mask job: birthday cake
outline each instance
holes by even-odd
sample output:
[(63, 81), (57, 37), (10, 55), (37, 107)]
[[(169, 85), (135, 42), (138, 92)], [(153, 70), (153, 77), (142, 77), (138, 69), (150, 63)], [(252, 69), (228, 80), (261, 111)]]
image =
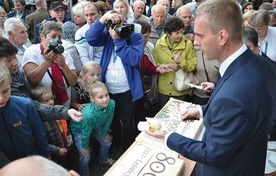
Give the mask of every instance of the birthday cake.
[[(177, 100), (173, 98), (171, 98), (163, 108), (158, 112), (154, 118), (154, 119), (159, 120), (158, 121), (162, 127), (163, 132), (164, 131), (175, 132), (192, 139), (198, 139), (201, 132), (203, 128), (203, 120), (201, 117), (199, 120), (195, 120), (192, 122), (188, 122), (190, 121), (185, 122), (181, 119), (181, 115), (185, 109), (197, 107), (198, 105), (193, 104), (188, 102)], [(137, 136), (136, 140), (138, 141), (150, 143), (159, 147), (162, 146), (163, 148), (167, 148), (163, 141), (155, 138), (148, 135), (144, 132), (143, 131)]]
[(183, 173), (184, 165), (184, 160), (178, 158), (172, 155), (168, 150), (164, 150), (161, 148), (156, 147), (143, 142), (135, 141), (131, 146), (107, 172), (104, 176), (148, 176), (152, 175), (165, 176), (171, 175), (175, 176), (179, 176)]
[[(175, 132), (190, 138), (194, 139), (198, 139), (203, 127), (203, 119), (196, 120), (193, 122), (182, 122), (181, 115), (184, 110), (190, 108), (198, 106), (196, 105), (182, 101), (171, 98), (165, 106), (158, 112), (154, 118), (156, 121), (151, 119), (147, 119), (147, 122), (142, 123), (147, 125), (137, 137), (135, 142), (131, 146), (116, 162), (108, 171), (104, 176), (112, 176), (116, 175), (125, 176), (144, 176), (151, 175), (166, 176), (170, 175), (177, 176), (182, 174), (184, 170), (184, 160), (180, 159), (178, 153), (169, 149), (163, 141), (148, 135), (145, 131), (149, 131), (152, 124), (155, 128), (157, 123), (158, 130), (166, 131)], [(139, 123), (138, 128), (139, 130)]]

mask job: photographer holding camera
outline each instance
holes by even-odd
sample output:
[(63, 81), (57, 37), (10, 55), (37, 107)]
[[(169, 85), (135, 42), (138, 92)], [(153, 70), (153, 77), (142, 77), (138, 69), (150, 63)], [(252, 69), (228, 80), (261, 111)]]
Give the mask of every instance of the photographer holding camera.
[(68, 107), (70, 104), (70, 95), (71, 93), (70, 86), (73, 86), (77, 82), (77, 77), (74, 66), (72, 57), (66, 52), (63, 53), (64, 49), (61, 44), (61, 38), (62, 30), (61, 25), (55, 22), (51, 21), (47, 21), (41, 25), (40, 30), (41, 44), (34, 44), (25, 50), (22, 66), (24, 72), (29, 82), (33, 86), (42, 85), (51, 88), (55, 97), (55, 104), (62, 104)]
[[(111, 129), (113, 140), (110, 150), (110, 154), (113, 154), (122, 144), (125, 151), (134, 141), (135, 137), (134, 117), (135, 109), (135, 101), (141, 98), (143, 95), (142, 85), (139, 70), (139, 64), (144, 52), (144, 45), (143, 38), (141, 33), (130, 32), (129, 36), (119, 37), (124, 33), (122, 28), (129, 28), (132, 32), (132, 26), (131, 28), (123, 22), (128, 18), (129, 10), (128, 0), (116, 0), (116, 3), (120, 9), (114, 8), (118, 12), (110, 11), (106, 12), (103, 16), (95, 21), (87, 32), (86, 37), (87, 42), (92, 46), (104, 46), (102, 57), (100, 63), (102, 68), (101, 81), (105, 83), (108, 89), (111, 99), (115, 100), (116, 105), (114, 117), (111, 125)], [(123, 139), (121, 142), (121, 132), (123, 126)], [(122, 121), (122, 127), (120, 122), (120, 121)]]

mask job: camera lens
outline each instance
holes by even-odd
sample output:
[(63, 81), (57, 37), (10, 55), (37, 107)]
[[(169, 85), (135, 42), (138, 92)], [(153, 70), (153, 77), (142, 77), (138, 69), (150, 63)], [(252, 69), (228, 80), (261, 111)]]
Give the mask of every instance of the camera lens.
[(132, 32), (131, 29), (126, 26), (121, 26), (123, 25), (119, 26), (115, 29), (115, 30), (118, 36), (119, 34), (120, 38), (125, 39), (126, 39), (130, 36)]
[(56, 53), (61, 54), (64, 52), (64, 47), (62, 45), (58, 45), (56, 48)]

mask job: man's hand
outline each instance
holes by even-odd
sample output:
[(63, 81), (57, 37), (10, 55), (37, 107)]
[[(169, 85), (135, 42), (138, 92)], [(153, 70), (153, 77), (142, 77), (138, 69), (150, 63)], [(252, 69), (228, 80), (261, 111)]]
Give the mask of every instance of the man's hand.
[(114, 29), (110, 28), (109, 31), (109, 33), (113, 40), (116, 40), (120, 38)]
[(76, 110), (71, 108), (71, 110), (70, 108), (67, 112), (69, 117), (71, 117), (74, 121), (79, 122), (83, 119), (82, 114), (82, 113)]
[(214, 83), (210, 82), (205, 82), (201, 83), (201, 85), (202, 86), (204, 91), (206, 92), (210, 92), (214, 90), (215, 88), (215, 87)]
[(110, 20), (111, 20), (113, 24), (118, 24), (123, 22), (122, 17), (120, 14), (112, 12), (113, 11), (109, 11), (107, 12), (101, 17), (99, 21), (103, 24), (105, 24)]
[(188, 108), (190, 109), (186, 109), (181, 115), (181, 119), (184, 120), (190, 121), (192, 122), (195, 120), (189, 120), (189, 118), (200, 118), (200, 113), (198, 108)]
[(165, 139), (165, 136), (169, 133), (166, 131), (157, 131), (153, 132), (149, 131), (146, 131), (147, 134), (156, 138), (163, 140)]

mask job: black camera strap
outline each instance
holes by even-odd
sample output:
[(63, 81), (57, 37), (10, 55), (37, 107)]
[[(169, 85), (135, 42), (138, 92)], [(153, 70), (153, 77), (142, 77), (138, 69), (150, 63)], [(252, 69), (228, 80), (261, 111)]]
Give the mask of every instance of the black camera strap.
[(205, 73), (206, 74), (207, 82), (210, 82), (209, 76), (207, 71), (204, 59), (203, 52), (202, 54), (202, 59)]
[(64, 89), (67, 89), (69, 87), (69, 83), (62, 69), (60, 68), (62, 74), (65, 80), (66, 84), (66, 86), (64, 86), (57, 84), (57, 83), (50, 72), (48, 68), (47, 71), (47, 72), (50, 77), (52, 81), (58, 88), (66, 90)]

